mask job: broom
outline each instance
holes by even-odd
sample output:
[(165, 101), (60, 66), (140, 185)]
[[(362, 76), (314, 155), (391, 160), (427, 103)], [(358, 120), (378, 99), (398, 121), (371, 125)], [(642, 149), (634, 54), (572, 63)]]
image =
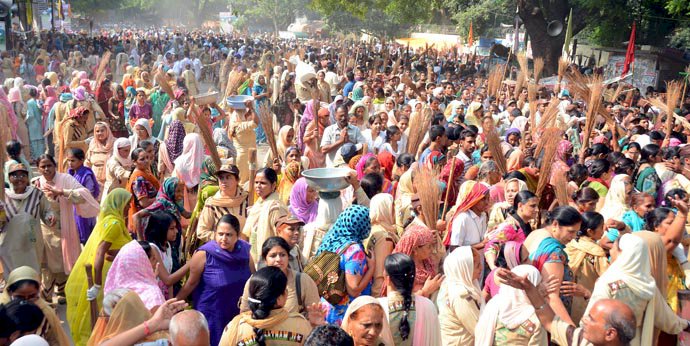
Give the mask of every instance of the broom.
[(155, 75), (154, 79), (156, 82), (165, 93), (168, 94), (171, 99), (174, 99), (174, 92), (172, 88), (168, 83), (163, 76), (164, 72), (160, 71)]
[(235, 70), (233, 70), (228, 77), (228, 80), (225, 92), (225, 95), (228, 96), (237, 95), (237, 90), (242, 84), (246, 79), (244, 72), (240, 72)]
[(550, 102), (541, 116), (540, 122), (538, 123), (537, 128), (546, 129), (546, 128), (555, 126), (555, 122), (559, 112), (559, 107), (560, 102), (559, 98), (553, 97)]
[(277, 158), (281, 159), (277, 147), (275, 136), (275, 132), (273, 126), (273, 117), (271, 112), (267, 103), (261, 103), (258, 110), (258, 116), (260, 120), (261, 125), (266, 135), (266, 138), (270, 148), (273, 158)]
[(569, 65), (568, 61), (563, 58), (560, 58), (558, 64), (558, 87), (560, 91), (560, 86), (565, 75), (568, 67)]
[(487, 146), (488, 144), (489, 151), (493, 153), (493, 158), (501, 175), (505, 175), (507, 172), (507, 164), (505, 156), (501, 148), (501, 141), (497, 132), (495, 126), (492, 121), (488, 127), (483, 127), (483, 131), (486, 136)]
[(567, 181), (565, 175), (561, 174), (557, 174), (555, 178), (555, 187), (554, 185), (557, 201), (560, 206), (569, 206), (569, 201), (567, 189)]
[[(536, 195), (541, 199), (543, 193), (549, 181), (551, 173), (551, 169), (558, 144), (561, 139), (561, 130), (557, 128), (549, 128), (544, 131), (542, 138), (544, 153), (541, 167), (539, 171), (539, 177), (537, 185)], [(535, 152), (536, 157), (541, 153)]]
[(312, 97), (314, 117), (313, 122), (314, 127), (316, 130), (316, 142), (317, 150), (320, 150), (320, 141), (321, 141), (318, 121), (319, 121), (318, 113), (320, 104), (319, 97), (319, 91), (315, 90), (312, 90)]
[(571, 70), (573, 71), (569, 71), (565, 74), (568, 80), (568, 88), (571, 94), (572, 95), (578, 98), (586, 100), (589, 99), (589, 85), (590, 80), (589, 80), (578, 71), (575, 69)]
[[(667, 103), (658, 98), (653, 98), (648, 100), (651, 105), (657, 108), (662, 112), (668, 114), (669, 114)], [(690, 130), (690, 122), (686, 119), (672, 112), (671, 112), (674, 116), (674, 120), (680, 122), (683, 127), (688, 130)]]
[(539, 83), (540, 76), (544, 67), (544, 60), (541, 58), (535, 58), (534, 60), (533, 58), (534, 76), (535, 84)]
[(105, 76), (105, 69), (109, 63), (110, 61), (111, 53), (110, 51), (106, 51), (102, 57), (96, 73), (96, 87), (100, 86)]
[(496, 65), (489, 74), (488, 79), (488, 83), (487, 92), (489, 96), (496, 96), (503, 78), (503, 71), (504, 73), (503, 65)]
[(585, 126), (584, 130), (585, 132), (581, 151), (581, 155), (584, 155), (585, 150), (590, 146), (590, 141), (591, 133), (594, 127), (596, 116), (599, 112), (599, 108), (602, 102), (602, 98), (603, 86), (601, 82), (601, 77), (595, 77), (591, 80), (593, 82), (590, 88), (590, 96), (587, 109)]
[(432, 230), (436, 229), (436, 223), (439, 213), (439, 203), (440, 191), (435, 172), (422, 164), (418, 169), (415, 179), (415, 183), (417, 184), (417, 191), (422, 209), (422, 220), (427, 227)]
[(525, 84), (526, 79), (525, 74), (521, 71), (519, 71), (517, 77), (513, 95), (514, 100), (518, 100), (519, 98), (520, 93)]
[(667, 88), (666, 99), (667, 111), (666, 134), (666, 138), (670, 138), (673, 127), (674, 117), (676, 108), (681, 98), (682, 83), (679, 81), (671, 81), (667, 83)]
[(450, 193), (450, 185), (453, 184), (455, 177), (455, 160), (458, 160), (457, 159), (455, 155), (451, 156), (451, 168), (448, 180), (448, 186), (447, 184), (444, 200), (444, 206), (441, 215), (440, 214), (441, 219), (444, 219), (446, 212), (448, 208), (448, 201)]
[(416, 112), (412, 114), (408, 128), (412, 129), (409, 134), (407, 150), (408, 153), (416, 153), (422, 142), (424, 136), (428, 129), (431, 118), (431, 109), (426, 106), (420, 112)]
[(617, 87), (614, 91), (610, 96), (609, 98), (609, 102), (614, 103), (622, 93), (624, 88), (624, 84), (621, 82), (622, 83), (618, 83)]
[[(9, 126), (5, 125), (6, 126), (0, 126), (0, 143), (4, 144), (11, 140), (11, 131)], [(5, 166), (4, 164), (7, 160), (7, 153), (4, 147), (0, 151), (0, 162), (3, 162), (0, 165), (0, 176), (5, 177), (5, 172), (4, 170)], [(7, 110), (4, 106), (0, 106), (0, 123), (5, 124), (10, 124)], [(5, 190), (4, 185), (0, 190), (0, 201), (4, 202), (5, 198)]]
[(537, 84), (529, 83), (527, 87), (528, 93), (529, 113), (530, 111), (529, 120), (530, 132), (534, 133), (536, 126), (537, 98)]
[(209, 119), (202, 114), (197, 106), (193, 106), (193, 111), (195, 115), (196, 123), (200, 130), (202, 138), (209, 151), (211, 157), (216, 167), (221, 167), (222, 163), (218, 152), (217, 147), (213, 139), (212, 131), (209, 126), (210, 119)]
[(257, 158), (257, 148), (250, 148), (248, 151), (250, 175), (249, 175), (248, 198), (248, 206), (252, 206), (254, 202), (255, 186), (255, 178), (257, 170), (256, 164)]

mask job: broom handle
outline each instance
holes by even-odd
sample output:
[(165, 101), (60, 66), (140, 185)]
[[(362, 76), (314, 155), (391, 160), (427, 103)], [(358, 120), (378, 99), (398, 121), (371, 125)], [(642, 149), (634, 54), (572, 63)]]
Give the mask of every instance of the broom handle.
[(256, 173), (257, 171), (256, 164), (257, 148), (250, 148), (248, 152), (249, 154), (250, 180), (249, 178), (248, 206), (252, 206), (254, 202), (254, 198), (255, 188), (254, 186)]
[(454, 164), (456, 159), (454, 156), (451, 160), (452, 164), (451, 169), (444, 199), (444, 204), (443, 209), (441, 214), (441, 218), (444, 219), (445, 214), (447, 210), (448, 204), (448, 200), (450, 191), (450, 187), (452, 183), (454, 178), (455, 170), (456, 165)]
[[(90, 308), (91, 327), (93, 328), (96, 322), (96, 321), (98, 314), (98, 310), (97, 301), (93, 300), (89, 302)], [(85, 264), (85, 268), (88, 286), (89, 288), (93, 286), (94, 282), (93, 280), (92, 265), (90, 264)]]

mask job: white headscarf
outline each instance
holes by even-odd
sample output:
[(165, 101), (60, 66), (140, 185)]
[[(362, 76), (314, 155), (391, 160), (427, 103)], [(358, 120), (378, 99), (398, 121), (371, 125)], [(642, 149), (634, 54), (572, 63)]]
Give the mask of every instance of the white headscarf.
[(469, 294), (475, 301), (479, 302), (483, 309), (485, 302), (481, 294), (482, 290), (479, 281), (473, 278), (474, 266), (474, 260), (471, 246), (463, 246), (455, 249), (447, 256), (443, 264), (443, 268), (446, 278), (441, 286), (437, 300), (437, 306), (441, 307), (446, 305), (449, 291), (455, 296)]
[(129, 156), (127, 157), (123, 157), (119, 155), (119, 149), (127, 147), (131, 147), (131, 144), (128, 138), (121, 137), (117, 139), (114, 144), (113, 157), (116, 161), (126, 169), (130, 169), (132, 166), (132, 162)]
[(200, 136), (194, 132), (186, 135), (183, 142), (183, 153), (174, 161), (175, 169), (177, 176), (180, 180), (184, 181), (187, 187), (191, 188), (199, 184), (200, 180), (201, 166), (205, 157), (204, 152), (204, 145)]
[[(535, 311), (526, 294), (523, 290), (514, 288), (505, 284), (501, 284), (499, 293), (490, 300), (481, 312), (480, 316), (475, 329), (475, 345), (480, 346), (488, 346), (493, 345), (496, 326), (499, 321), (509, 329), (513, 329), (522, 324), (533, 315)], [(541, 276), (538, 270), (533, 265), (520, 265), (510, 270), (518, 276), (526, 276), (533, 285), (537, 286), (541, 280)]]
[(372, 197), (370, 203), (370, 208), (369, 212), (371, 224), (376, 224), (389, 231), (395, 231), (395, 219), (393, 213), (393, 206), (394, 200), (392, 194), (380, 193)]
[(625, 174), (618, 174), (611, 180), (610, 187), (605, 197), (604, 208), (600, 211), (605, 220), (612, 219), (620, 221), (624, 213), (630, 209), (626, 202), (626, 185), (624, 181), (627, 177), (629, 180), (629, 176)]
[(383, 327), (381, 330), (378, 341), (386, 346), (394, 346), (393, 338), (391, 333), (390, 328), (387, 317), (385, 315), (385, 311), (378, 300), (372, 296), (362, 295), (351, 301), (349, 305), (343, 318), (341, 327), (345, 332), (349, 333), (348, 328), (350, 316), (356, 311), (365, 306), (371, 304), (375, 304), (380, 306), (384, 314), (382, 321)]
[(137, 125), (144, 127), (148, 134), (149, 134), (149, 138), (147, 140), (152, 142), (158, 139), (153, 137), (152, 130), (148, 119), (140, 118), (135, 123), (135, 128), (131, 130), (133, 134), (128, 138), (131, 144), (131, 148), (130, 153), (134, 151), (138, 147), (140, 142), (143, 140), (139, 138), (136, 129)]

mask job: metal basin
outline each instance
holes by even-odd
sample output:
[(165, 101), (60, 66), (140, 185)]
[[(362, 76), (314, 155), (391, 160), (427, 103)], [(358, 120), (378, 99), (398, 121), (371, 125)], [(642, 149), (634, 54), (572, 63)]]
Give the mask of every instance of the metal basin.
[(255, 99), (251, 96), (245, 95), (237, 95), (233, 96), (226, 97), (226, 101), (228, 105), (234, 109), (241, 109), (239, 110), (246, 109), (246, 108), (244, 104), (247, 100), (253, 100)]
[(220, 93), (216, 91), (214, 91), (206, 93), (195, 95), (195, 101), (197, 105), (201, 106), (211, 104), (217, 102), (217, 97)]
[(352, 170), (348, 168), (317, 168), (303, 171), (302, 175), (306, 180), (309, 186), (321, 192), (336, 192), (346, 188), (351, 185), (346, 179)]

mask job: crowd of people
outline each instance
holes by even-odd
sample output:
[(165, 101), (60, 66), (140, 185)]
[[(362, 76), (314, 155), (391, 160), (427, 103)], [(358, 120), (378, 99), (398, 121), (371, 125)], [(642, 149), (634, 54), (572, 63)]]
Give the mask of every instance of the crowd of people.
[[(135, 30), (89, 36), (47, 34), (20, 43), (16, 50), (2, 55), (3, 84), (0, 90), (0, 116), (5, 132), (4, 192), (0, 212), (0, 260), (5, 285), (0, 300), (0, 345), (474, 345), (673, 345), (690, 324), (679, 316), (686, 290), (690, 177), (689, 97), (664, 109), (672, 91), (648, 88), (643, 93), (623, 82), (605, 86), (601, 96), (576, 81), (598, 71), (571, 64), (561, 70), (569, 76), (553, 88), (537, 84), (539, 75), (518, 77), (518, 71), (490, 65), (489, 60), (452, 51), (324, 40), (303, 42), (223, 36), (209, 33)], [(347, 186), (339, 192), (325, 191), (302, 173), (317, 168), (345, 168)], [(215, 103), (203, 95), (209, 88), (219, 92)], [(61, 321), (54, 308), (66, 305), (66, 321)], [(225, 100), (236, 95), (252, 96), (242, 103)]]

